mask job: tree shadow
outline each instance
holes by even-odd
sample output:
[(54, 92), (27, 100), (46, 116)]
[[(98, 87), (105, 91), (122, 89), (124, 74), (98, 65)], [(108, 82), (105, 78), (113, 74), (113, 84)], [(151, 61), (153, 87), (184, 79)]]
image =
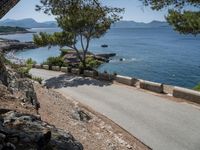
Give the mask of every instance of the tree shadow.
[(108, 86), (112, 84), (111, 82), (103, 81), (98, 80), (87, 77), (83, 77), (71, 75), (70, 75), (65, 74), (61, 75), (57, 77), (55, 77), (45, 80), (45, 84), (44, 85), (48, 88), (54, 88), (56, 89), (66, 87), (76, 87), (86, 85), (90, 85), (102, 87), (104, 86)]

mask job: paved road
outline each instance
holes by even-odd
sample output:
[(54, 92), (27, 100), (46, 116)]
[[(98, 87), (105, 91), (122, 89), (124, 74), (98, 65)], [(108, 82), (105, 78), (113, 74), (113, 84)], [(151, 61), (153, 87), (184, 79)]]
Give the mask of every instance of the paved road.
[(100, 82), (92, 79), (86, 78), (86, 79), (79, 77), (68, 76), (61, 73), (41, 70), (32, 69), (30, 74), (46, 79), (46, 85), (55, 89), (65, 95), (70, 96), (78, 101), (87, 105), (91, 107), (95, 110), (103, 114), (114, 121), (128, 131), (138, 138), (153, 149), (158, 150), (200, 150), (200, 109), (190, 104), (177, 102), (173, 101), (154, 95), (150, 93), (143, 92), (137, 89), (119, 85)]

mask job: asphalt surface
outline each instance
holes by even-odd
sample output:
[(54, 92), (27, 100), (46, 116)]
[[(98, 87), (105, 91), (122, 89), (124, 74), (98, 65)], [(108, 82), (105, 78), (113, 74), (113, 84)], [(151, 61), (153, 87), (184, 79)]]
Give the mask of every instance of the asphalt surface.
[(66, 75), (60, 72), (46, 71), (37, 69), (33, 69), (29, 72), (34, 76), (44, 78), (47, 87), (54, 88), (65, 96), (70, 97), (92, 108), (98, 112), (106, 116), (128, 131), (154, 150), (200, 150), (200, 108), (197, 106), (183, 102), (178, 102), (150, 93), (139, 90), (135, 88), (130, 88), (126, 86), (120, 85), (94, 80), (94, 79), (78, 77)]

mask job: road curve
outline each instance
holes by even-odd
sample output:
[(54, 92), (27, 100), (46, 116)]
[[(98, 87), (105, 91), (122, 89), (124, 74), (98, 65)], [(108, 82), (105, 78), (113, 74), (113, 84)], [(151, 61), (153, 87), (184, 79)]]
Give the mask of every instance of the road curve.
[(106, 116), (124, 128), (154, 150), (200, 150), (200, 108), (187, 103), (172, 101), (163, 97), (141, 91), (135, 88), (130, 88), (126, 86), (119, 85), (102, 82), (92, 79), (66, 75), (60, 72), (56, 72), (37, 69), (31, 69), (30, 73), (34, 76), (40, 77), (46, 80), (46, 85), (51, 88), (55, 88), (60, 93), (67, 97), (71, 97), (80, 102), (87, 105), (102, 114)]

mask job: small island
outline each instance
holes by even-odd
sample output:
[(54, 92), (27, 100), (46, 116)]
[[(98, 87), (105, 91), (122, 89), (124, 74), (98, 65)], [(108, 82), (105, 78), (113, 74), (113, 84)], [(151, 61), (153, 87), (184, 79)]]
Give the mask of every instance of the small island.
[(16, 27), (4, 26), (0, 26), (0, 35), (14, 34), (21, 33), (34, 33), (32, 32), (27, 30), (27, 28), (20, 27)]

